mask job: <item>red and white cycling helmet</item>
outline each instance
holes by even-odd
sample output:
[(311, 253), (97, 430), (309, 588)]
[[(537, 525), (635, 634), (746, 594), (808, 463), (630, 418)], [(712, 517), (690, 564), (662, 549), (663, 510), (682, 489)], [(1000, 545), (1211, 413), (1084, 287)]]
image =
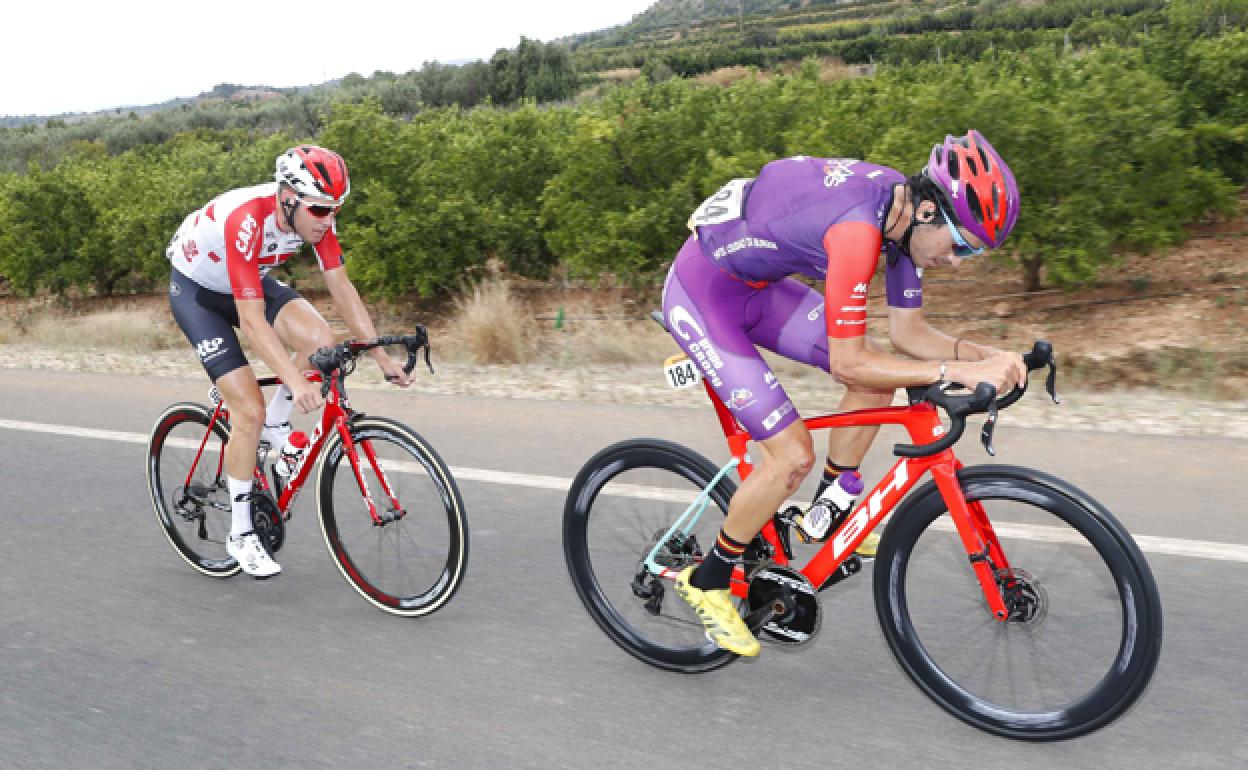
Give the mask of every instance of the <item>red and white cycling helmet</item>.
[(293, 147), (278, 157), (276, 163), (276, 180), (291, 187), (300, 200), (308, 199), (316, 204), (331, 206), (341, 206), (350, 192), (350, 181), (347, 167), (344, 160), (336, 153), (323, 147), (305, 144)]

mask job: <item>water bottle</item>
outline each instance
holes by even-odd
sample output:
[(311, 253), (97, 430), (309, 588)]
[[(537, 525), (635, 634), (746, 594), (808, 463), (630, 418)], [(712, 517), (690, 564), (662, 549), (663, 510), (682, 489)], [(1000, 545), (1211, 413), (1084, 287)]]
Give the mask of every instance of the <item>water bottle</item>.
[(804, 542), (823, 541), (844, 519), (851, 511), (858, 495), (862, 493), (864, 486), (861, 475), (855, 471), (847, 471), (840, 474), (834, 483), (830, 484), (806, 512), (795, 520), (799, 536)]
[(281, 449), (273, 468), (284, 480), (288, 480), (298, 466), (309, 444), (309, 437), (302, 431), (296, 430), (291, 432)]

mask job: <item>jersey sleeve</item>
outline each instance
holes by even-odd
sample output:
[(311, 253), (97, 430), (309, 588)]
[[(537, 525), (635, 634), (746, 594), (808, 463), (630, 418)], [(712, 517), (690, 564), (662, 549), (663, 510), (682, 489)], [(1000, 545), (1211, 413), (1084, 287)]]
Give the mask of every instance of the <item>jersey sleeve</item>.
[(313, 246), (313, 250), (316, 255), (322, 271), (326, 271), (341, 267), (344, 263), (342, 248), (336, 236), (336, 223), (325, 235), (319, 243)]
[(922, 289), (922, 270), (915, 265), (911, 257), (907, 254), (895, 243), (890, 243), (887, 250), (888, 258), (885, 273), (887, 300), (889, 307), (914, 309), (922, 307), (923, 300)]
[(235, 299), (264, 299), (258, 262), (263, 238), (263, 214), (256, 205), (248, 204), (235, 209), (227, 218), (224, 227), (227, 266), (231, 291)]
[(868, 287), (879, 260), (882, 236), (878, 227), (868, 222), (848, 221), (834, 224), (824, 233), (823, 246), (828, 258), (825, 286), (826, 318), (829, 338), (851, 338), (865, 335), (866, 330), (867, 300)]

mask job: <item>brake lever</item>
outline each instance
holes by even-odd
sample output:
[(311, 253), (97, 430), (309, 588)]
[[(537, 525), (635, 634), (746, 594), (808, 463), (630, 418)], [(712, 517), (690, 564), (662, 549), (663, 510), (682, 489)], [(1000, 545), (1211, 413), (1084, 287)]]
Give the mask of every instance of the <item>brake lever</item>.
[(986, 414), (986, 419), (981, 430), (981, 442), (989, 455), (995, 457), (995, 449), (993, 445), (993, 436), (998, 413), (997, 405), (995, 399), (989, 404)]
[(1060, 404), (1061, 402), (1055, 391), (1055, 386), (1057, 374), (1057, 363), (1055, 359), (1049, 361), (1049, 372), (1046, 379), (1046, 390), (1055, 404)]

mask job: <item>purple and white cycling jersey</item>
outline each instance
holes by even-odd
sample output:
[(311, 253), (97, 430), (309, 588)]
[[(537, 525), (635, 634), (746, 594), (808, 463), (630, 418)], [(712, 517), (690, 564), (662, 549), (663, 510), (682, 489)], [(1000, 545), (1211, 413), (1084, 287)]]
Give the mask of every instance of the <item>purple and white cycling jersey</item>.
[[(664, 314), (675, 338), (755, 441), (771, 437), (799, 418), (796, 410), (755, 346), (760, 346), (791, 359), (829, 370), (827, 337), (848, 338), (865, 335), (867, 289), (884, 247), (882, 232), (895, 187), (905, 176), (890, 168), (857, 160), (796, 157), (768, 163), (755, 179), (732, 180), (697, 209), (689, 221), (696, 234), (688, 239), (672, 264), (664, 289)], [(921, 274), (908, 255), (890, 242), (887, 247), (886, 288), (889, 306), (915, 309), (922, 304)], [(794, 273), (826, 282), (823, 295), (791, 277)]]

